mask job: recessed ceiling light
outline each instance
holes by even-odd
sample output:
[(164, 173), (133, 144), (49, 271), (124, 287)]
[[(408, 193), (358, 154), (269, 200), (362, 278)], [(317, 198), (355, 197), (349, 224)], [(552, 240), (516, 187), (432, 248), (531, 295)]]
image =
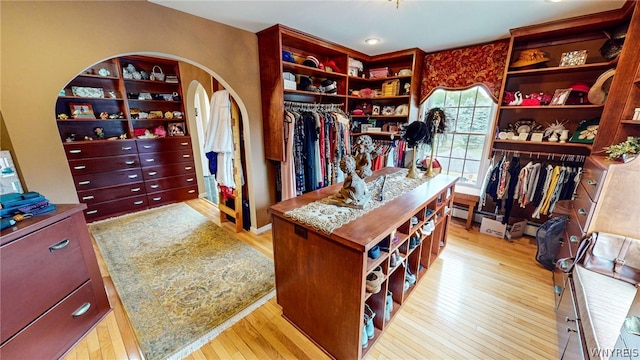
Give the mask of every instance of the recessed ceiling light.
[(369, 38), (365, 40), (365, 43), (369, 45), (375, 45), (379, 43), (380, 41), (380, 39), (376, 38)]
[(548, 2), (554, 2), (555, 3), (563, 1), (561, 0), (545, 0)]

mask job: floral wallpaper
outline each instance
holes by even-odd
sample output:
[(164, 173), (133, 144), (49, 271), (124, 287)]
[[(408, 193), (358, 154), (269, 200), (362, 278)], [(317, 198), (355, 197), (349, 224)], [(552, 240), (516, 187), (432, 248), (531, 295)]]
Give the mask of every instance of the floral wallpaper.
[(467, 88), (475, 84), (484, 84), (497, 101), (499, 97), (506, 64), (509, 45), (509, 38), (488, 44), (478, 45), (427, 54), (425, 58), (421, 86), (421, 103), (435, 88), (460, 89)]

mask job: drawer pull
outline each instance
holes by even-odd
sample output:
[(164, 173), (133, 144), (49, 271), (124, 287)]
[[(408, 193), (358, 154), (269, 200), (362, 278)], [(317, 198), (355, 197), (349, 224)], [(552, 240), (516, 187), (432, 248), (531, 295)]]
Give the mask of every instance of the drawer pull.
[(189, 178), (185, 180), (188, 182), (191, 182), (195, 179), (193, 178)]
[(132, 165), (136, 162), (134, 161), (125, 161), (125, 164), (128, 165)]
[(77, 170), (81, 170), (86, 169), (86, 166), (82, 165), (80, 166), (75, 166), (74, 169)]
[(156, 198), (152, 198), (152, 200), (157, 201), (161, 200), (163, 198), (159, 197), (154, 197)]
[(135, 200), (134, 205), (140, 205), (144, 203), (145, 202), (141, 200), (140, 201), (136, 201)]
[(131, 192), (138, 192), (142, 189), (139, 187), (135, 188), (133, 188), (132, 187)]
[(94, 196), (90, 195), (88, 196), (84, 196), (83, 195), (82, 200), (90, 200), (94, 199)]
[(83, 151), (79, 149), (73, 149), (68, 152), (71, 154), (79, 154)]
[(156, 160), (152, 158), (148, 159), (144, 160), (147, 162), (153, 162)]
[(132, 149), (132, 147), (128, 146), (126, 147), (122, 147), (122, 150), (127, 151)]
[(138, 175), (136, 174), (132, 174), (134, 175), (128, 175), (129, 180), (130, 179), (134, 179), (138, 177)]
[(148, 149), (149, 149), (153, 146), (149, 145), (143, 145), (143, 148)]
[(590, 180), (587, 181), (587, 184), (594, 186), (595, 186), (599, 183), (595, 180), (590, 179)]
[(565, 321), (568, 322), (574, 322), (577, 320), (573, 319), (568, 318), (570, 317), (565, 317)]
[(157, 174), (157, 172), (155, 171), (150, 172), (148, 174), (149, 176), (153, 176)]
[(193, 190), (189, 190), (188, 193), (190, 193), (190, 194), (195, 192), (195, 190), (191, 189)]
[(87, 313), (91, 306), (91, 303), (87, 302), (86, 302), (75, 311), (72, 313), (72, 317), (75, 318), (79, 317)]
[(585, 210), (581, 208), (582, 209), (578, 209), (577, 213), (580, 215), (585, 215), (587, 214), (586, 210)]
[(91, 211), (87, 211), (86, 214), (88, 215), (92, 215), (98, 213), (98, 210), (89, 210)]
[(568, 333), (573, 332), (577, 333), (577, 330), (569, 328), (567, 328), (567, 331)]
[(579, 239), (576, 235), (571, 235), (569, 239), (571, 241), (569, 242), (576, 243), (580, 240)]
[(86, 185), (90, 184), (90, 181), (81, 181), (77, 184), (82, 185)]
[(190, 143), (186, 142), (183, 142), (182, 141), (181, 146), (186, 146)]
[(69, 239), (65, 239), (49, 247), (49, 251), (52, 252), (62, 249), (69, 245), (70, 241)]
[(193, 168), (191, 166), (187, 166), (186, 168), (185, 166), (185, 170), (190, 170)]
[(159, 185), (158, 184), (154, 184), (149, 186), (151, 187), (149, 188), (155, 189), (159, 188)]
[(188, 154), (183, 154), (182, 157), (184, 158), (188, 158), (191, 156)]

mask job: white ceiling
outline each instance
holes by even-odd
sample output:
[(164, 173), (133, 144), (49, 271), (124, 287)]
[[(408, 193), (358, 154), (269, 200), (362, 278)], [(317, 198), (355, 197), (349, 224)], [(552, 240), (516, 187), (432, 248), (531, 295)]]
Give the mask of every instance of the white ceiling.
[[(417, 47), (429, 52), (490, 41), (509, 37), (509, 29), (559, 19), (618, 8), (624, 4), (624, 0), (565, 0), (559, 3), (554, 3), (547, 0), (401, 0), (397, 9), (395, 0), (278, 0), (148, 0), (154, 3), (249, 31), (254, 33), (278, 23), (282, 24), (367, 54), (374, 55), (408, 48)], [(365, 45), (364, 39), (377, 36), (382, 41), (376, 46)]]

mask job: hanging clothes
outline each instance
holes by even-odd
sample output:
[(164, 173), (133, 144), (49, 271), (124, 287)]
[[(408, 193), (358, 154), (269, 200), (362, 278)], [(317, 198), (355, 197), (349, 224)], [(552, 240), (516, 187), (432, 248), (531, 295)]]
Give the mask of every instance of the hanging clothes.
[(233, 136), (231, 120), (231, 106), (228, 90), (218, 90), (212, 96), (210, 106), (211, 109), (209, 121), (205, 129), (205, 142), (203, 149), (205, 153), (212, 152), (217, 153), (217, 163), (216, 180), (219, 185), (235, 189), (236, 187), (233, 175), (233, 165), (234, 155)]
[(280, 170), (281, 186), (281, 200), (285, 200), (296, 197), (296, 181), (295, 162), (293, 157), (294, 139), (294, 131), (295, 115), (289, 111), (285, 111), (285, 126), (284, 130), (285, 142), (285, 159), (281, 164)]

